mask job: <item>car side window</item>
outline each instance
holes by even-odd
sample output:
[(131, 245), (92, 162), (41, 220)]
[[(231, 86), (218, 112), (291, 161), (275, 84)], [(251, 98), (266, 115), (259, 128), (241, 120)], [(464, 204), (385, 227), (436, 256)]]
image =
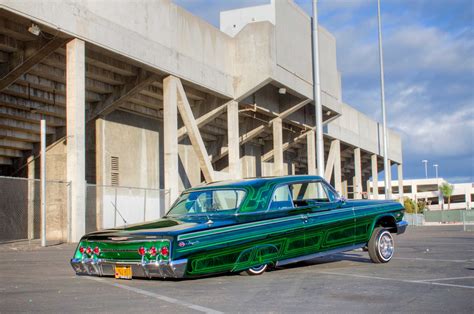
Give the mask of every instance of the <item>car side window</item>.
[(291, 193), (288, 185), (283, 185), (278, 187), (277, 187), (274, 192), (269, 206), (269, 210), (273, 210), (287, 208), (293, 208), (293, 202)]
[(327, 192), (326, 188), (320, 180), (315, 182), (310, 182), (296, 183), (291, 185), (292, 194), (293, 200), (295, 205), (300, 207), (305, 206), (311, 205), (311, 203), (327, 203), (332, 201)]

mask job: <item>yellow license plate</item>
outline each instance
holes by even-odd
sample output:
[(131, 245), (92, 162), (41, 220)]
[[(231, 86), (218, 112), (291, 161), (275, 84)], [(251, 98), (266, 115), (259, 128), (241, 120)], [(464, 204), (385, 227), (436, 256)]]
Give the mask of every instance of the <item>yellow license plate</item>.
[(132, 279), (132, 270), (131, 266), (115, 266), (115, 278), (118, 279)]

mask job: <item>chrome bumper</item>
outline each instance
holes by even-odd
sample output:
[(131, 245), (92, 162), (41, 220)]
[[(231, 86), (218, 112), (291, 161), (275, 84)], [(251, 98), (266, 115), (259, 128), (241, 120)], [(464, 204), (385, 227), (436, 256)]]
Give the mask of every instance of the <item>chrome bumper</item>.
[(403, 220), (399, 222), (397, 222), (396, 226), (397, 224), (397, 234), (401, 234), (404, 233), (408, 225), (408, 222)]
[(174, 261), (166, 262), (162, 261), (156, 262), (147, 262), (117, 261), (98, 259), (71, 259), (71, 265), (77, 274), (81, 275), (104, 276), (115, 276), (115, 265), (128, 265), (132, 267), (132, 271), (133, 277), (158, 278), (183, 278), (186, 270), (187, 263), (187, 259), (183, 259)]

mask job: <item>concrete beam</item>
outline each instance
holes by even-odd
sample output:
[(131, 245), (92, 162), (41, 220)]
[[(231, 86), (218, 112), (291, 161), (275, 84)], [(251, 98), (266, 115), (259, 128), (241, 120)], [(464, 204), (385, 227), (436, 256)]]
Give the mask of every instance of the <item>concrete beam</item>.
[(175, 77), (171, 77), (176, 83), (177, 92), (178, 96), (178, 110), (183, 121), (187, 129), (189, 138), (199, 161), (200, 167), (206, 181), (207, 182), (211, 182), (215, 181), (214, 176), (214, 171), (206, 149), (195, 120), (192, 111), (182, 84), (180, 80)]
[[(272, 125), (277, 118), (282, 120), (286, 118), (300, 109), (311, 101), (307, 99), (302, 101), (287, 109), (279, 114), (274, 118), (267, 123), (269, 124), (263, 124), (240, 136), (240, 146), (250, 141), (272, 126)], [(212, 162), (216, 162), (228, 154), (228, 150), (224, 149), (221, 153), (213, 158)]]
[(354, 171), (355, 173), (353, 185), (354, 185), (354, 198), (357, 199), (362, 199), (362, 182), (361, 161), (361, 152), (360, 148), (355, 148), (354, 151)]
[[(196, 121), (198, 128), (200, 128), (208, 123), (224, 112), (227, 108), (227, 106), (231, 103), (229, 102), (228, 102), (204, 114), (196, 119)], [(186, 135), (187, 131), (186, 127), (184, 126), (178, 130), (178, 141), (182, 140)], [(237, 119), (238, 121), (238, 116)]]
[(67, 181), (71, 183), (71, 191), (68, 195), (68, 201), (71, 207), (69, 221), (71, 222), (70, 229), (71, 238), (68, 240), (77, 243), (85, 232), (86, 200), (85, 159), (85, 43), (81, 40), (77, 39), (73, 39), (66, 45), (67, 71), (67, 80), (66, 84), (67, 92), (67, 167)]
[(8, 157), (4, 157), (0, 156), (0, 165), (12, 165), (13, 163), (12, 159)]
[(378, 159), (376, 154), (372, 154), (371, 157), (371, 162), (372, 182), (372, 195), (373, 199), (378, 199), (379, 194), (378, 191), (378, 163), (377, 159)]
[(0, 49), (9, 53), (15, 52), (16, 51), (22, 48), (21, 43), (21, 41), (17, 41), (17, 40), (8, 36), (1, 34), (0, 35)]
[(10, 85), (15, 81), (23, 74), (30, 70), (33, 66), (40, 62), (51, 53), (66, 43), (68, 39), (63, 38), (59, 37), (56, 37), (47, 43), (41, 48), (23, 62), (16, 66), (0, 80), (0, 91), (4, 90), (4, 89)]
[(342, 191), (341, 174), (341, 165), (340, 144), (340, 140), (333, 140), (331, 143), (329, 154), (326, 166), (325, 173), (325, 179), (330, 182), (331, 181), (333, 172), (334, 172), (334, 182), (335, 182), (334, 186), (336, 190), (340, 192)]
[(16, 108), (3, 107), (3, 105), (0, 109), (0, 117), (9, 118), (17, 120), (29, 122), (33, 123), (37, 123), (43, 118), (46, 120), (48, 125), (52, 127), (65, 126), (65, 120), (57, 117), (49, 116), (34, 112), (22, 110), (14, 109)]
[(21, 150), (33, 150), (33, 144), (31, 143), (6, 139), (0, 139), (0, 147), (3, 148)]
[[(11, 119), (3, 118), (0, 117), (0, 128), (4, 129), (17, 131), (31, 133), (40, 134), (40, 128), (39, 121), (36, 123), (21, 121)], [(47, 126), (46, 130), (47, 134), (54, 134), (55, 132), (54, 128), (50, 127)]]
[(397, 164), (397, 175), (399, 191), (399, 198), (401, 203), (403, 204), (404, 193), (403, 184), (403, 168), (402, 164)]
[(126, 103), (128, 101), (137, 94), (141, 90), (159, 78), (156, 74), (150, 74), (142, 71), (140, 75), (136, 78), (134, 82), (129, 83), (117, 89), (116, 92), (112, 93), (106, 100), (101, 103), (97, 104), (95, 108), (89, 116), (87, 121), (90, 121), (100, 116), (104, 116), (110, 113), (120, 106), (122, 103)]
[(66, 112), (64, 108), (58, 106), (50, 105), (35, 101), (16, 97), (4, 94), (5, 93), (0, 93), (0, 105), (12, 108), (34, 112), (40, 113), (42, 114), (60, 118), (66, 118)]
[(307, 174), (310, 175), (315, 175), (317, 174), (316, 157), (316, 151), (315, 134), (314, 130), (310, 130), (312, 131), (307, 132), (307, 169), (308, 167)]
[(23, 154), (21, 150), (11, 149), (4, 148), (0, 148), (0, 156), (6, 157), (19, 158), (23, 157)]
[[(283, 143), (282, 147), (283, 151), (286, 151), (292, 147), (296, 146), (299, 142), (307, 138), (308, 134), (312, 131), (314, 132), (314, 130), (310, 130), (294, 138), (287, 142)], [(274, 149), (272, 149), (266, 153), (262, 155), (261, 160), (262, 162), (270, 160), (274, 155)]]
[(86, 61), (87, 63), (119, 74), (125, 76), (137, 76), (138, 72), (137, 68), (128, 63), (121, 61), (88, 48), (86, 54)]
[(18, 131), (14, 131), (0, 128), (0, 138), (2, 139), (16, 141), (20, 141), (28, 143), (35, 143), (40, 141), (40, 136), (36, 134), (31, 133), (27, 133)]
[(284, 167), (283, 144), (283, 139), (282, 118), (275, 118), (272, 124), (273, 128), (273, 148), (274, 154), (273, 175), (278, 176), (284, 175)]
[(165, 189), (169, 191), (170, 198), (169, 203), (173, 203), (179, 194), (179, 170), (178, 147), (177, 127), (178, 125), (178, 99), (176, 81), (171, 75), (163, 80), (163, 86), (164, 98), (163, 103), (164, 114), (167, 118), (163, 120), (164, 143), (163, 147), (164, 151), (164, 183)]
[(239, 112), (238, 103), (235, 101), (230, 101), (227, 106), (228, 140), (228, 144), (229, 154), (228, 158), (229, 170), (229, 174), (231, 178), (236, 179), (241, 178), (240, 155), (239, 132)]

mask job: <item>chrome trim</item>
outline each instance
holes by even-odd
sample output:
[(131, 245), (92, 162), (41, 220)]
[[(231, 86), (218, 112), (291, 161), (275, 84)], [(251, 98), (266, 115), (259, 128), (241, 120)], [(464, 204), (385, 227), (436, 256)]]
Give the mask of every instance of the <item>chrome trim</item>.
[(363, 243), (365, 244), (360, 244), (347, 246), (331, 250), (316, 253), (308, 255), (287, 259), (279, 261), (276, 262), (275, 266), (281, 266), (306, 260), (310, 260), (311, 259), (325, 256), (343, 252), (353, 250), (364, 247), (367, 244)]
[(127, 265), (132, 267), (132, 271), (133, 277), (160, 278), (183, 278), (185, 274), (188, 259), (183, 259), (167, 262), (169, 261), (158, 261), (148, 262), (144, 260), (142, 261), (127, 261), (86, 258), (82, 259), (77, 259), (73, 258), (70, 262), (72, 267), (78, 275), (107, 276), (114, 276), (115, 266), (118, 265)]
[(397, 227), (397, 234), (403, 234), (405, 232), (408, 225), (408, 222), (403, 220), (401, 221), (396, 223)]

